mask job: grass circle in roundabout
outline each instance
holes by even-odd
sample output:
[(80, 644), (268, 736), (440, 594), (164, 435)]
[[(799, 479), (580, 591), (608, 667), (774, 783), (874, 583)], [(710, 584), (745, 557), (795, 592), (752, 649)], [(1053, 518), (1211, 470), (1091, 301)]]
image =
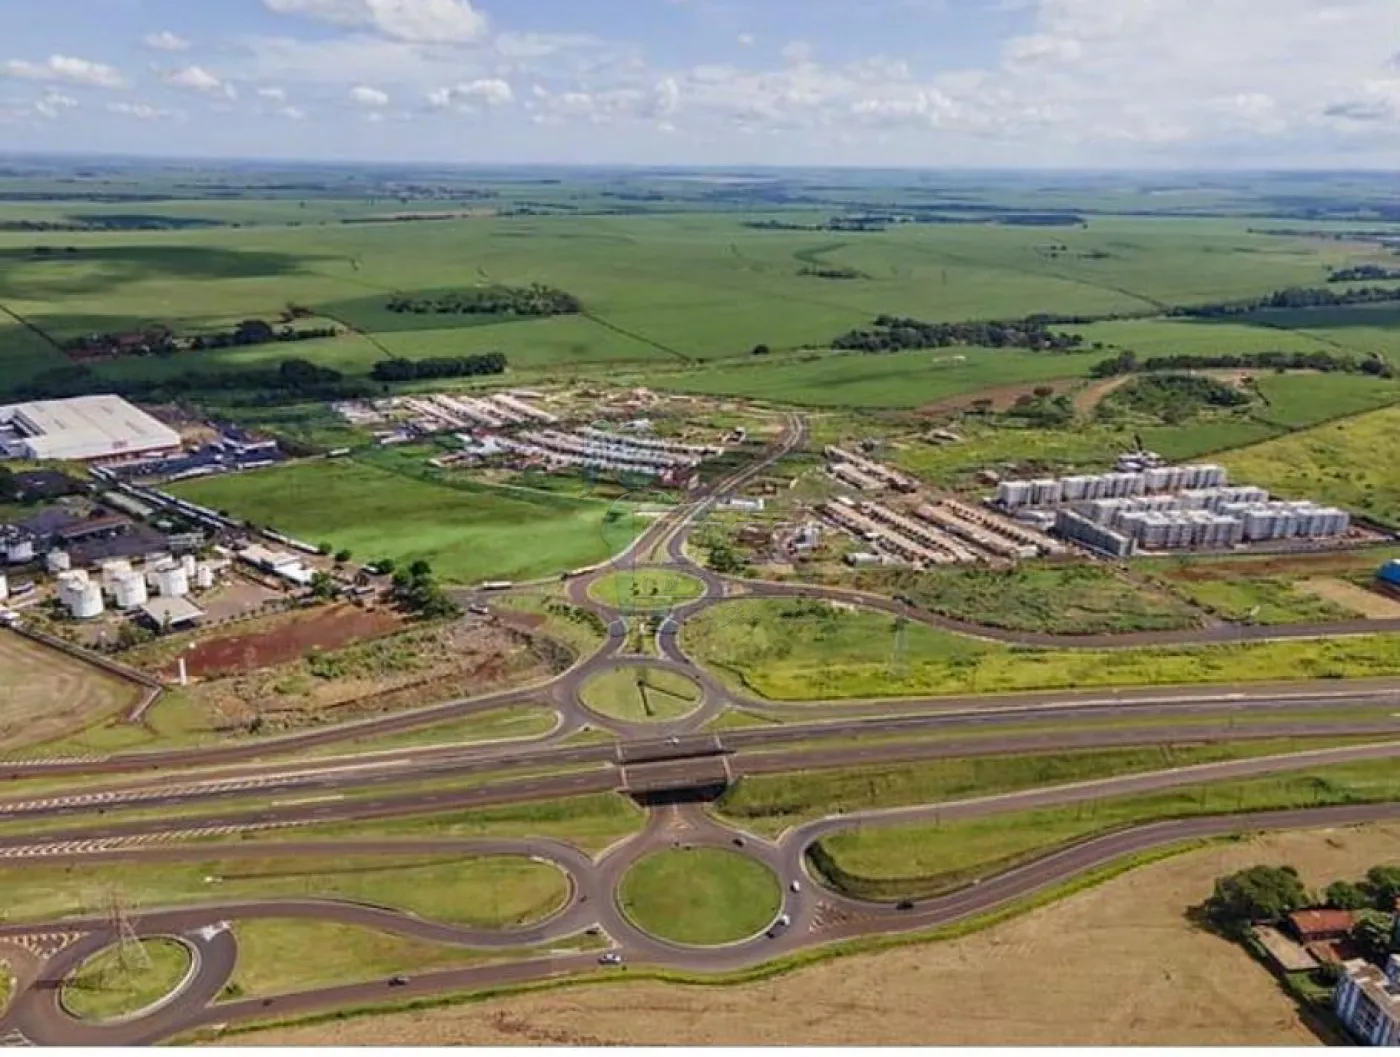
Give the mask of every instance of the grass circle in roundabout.
[(615, 570), (589, 585), (588, 595), (593, 601), (619, 610), (625, 613), (666, 613), (672, 609), (703, 597), (706, 586), (695, 577), (680, 571), (666, 568), (642, 567)]
[(600, 715), (628, 723), (665, 723), (680, 720), (696, 712), (703, 703), (703, 691), (699, 684), (682, 673), (651, 665), (633, 665), (603, 672), (588, 679), (580, 689), (580, 699), (586, 708)]
[(623, 877), (617, 894), (620, 908), (633, 925), (661, 939), (689, 946), (717, 946), (750, 939), (768, 927), (779, 913), (783, 896), (779, 880), (769, 868), (751, 858), (720, 848), (698, 848), (689, 850), (671, 849), (640, 858)]
[(171, 994), (184, 980), (191, 968), (192, 954), (185, 944), (169, 938), (151, 938), (124, 946), (114, 945), (98, 952), (81, 964), (62, 984), (61, 999), (63, 1008), (71, 1015), (86, 1021), (97, 1023), (127, 1018), (146, 1010)]

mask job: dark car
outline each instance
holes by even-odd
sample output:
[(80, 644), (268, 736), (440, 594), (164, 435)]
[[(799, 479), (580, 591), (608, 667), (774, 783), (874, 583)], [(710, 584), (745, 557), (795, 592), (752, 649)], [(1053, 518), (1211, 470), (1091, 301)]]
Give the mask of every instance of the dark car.
[(396, 975), (389, 978), (388, 983), (390, 987), (399, 987), (407, 985), (409, 981), (409, 977), (402, 975)]
[(896, 909), (902, 911), (912, 910), (914, 907), (914, 901), (907, 899), (902, 899), (896, 905)]

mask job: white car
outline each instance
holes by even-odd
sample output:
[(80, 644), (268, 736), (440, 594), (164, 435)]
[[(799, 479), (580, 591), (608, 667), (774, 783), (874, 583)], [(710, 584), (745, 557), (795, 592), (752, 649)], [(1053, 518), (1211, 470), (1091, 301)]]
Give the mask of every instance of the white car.
[(801, 884), (799, 880), (794, 879), (789, 886), (790, 892), (797, 893), (801, 891)]
[(621, 954), (616, 952), (606, 952), (600, 956), (598, 960), (599, 964), (604, 965), (615, 966), (623, 964), (623, 958)]

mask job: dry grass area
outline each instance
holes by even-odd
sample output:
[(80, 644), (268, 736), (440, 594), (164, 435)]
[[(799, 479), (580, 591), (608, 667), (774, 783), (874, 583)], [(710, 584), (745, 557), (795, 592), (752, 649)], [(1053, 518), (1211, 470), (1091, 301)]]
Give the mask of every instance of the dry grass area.
[(328, 722), (340, 722), (484, 693), (549, 675), (552, 661), (524, 635), (509, 628), (469, 622), (419, 628), (329, 652), (309, 651), (298, 660), (253, 672), (192, 684), (185, 693), (201, 714), (219, 718), (216, 725), (230, 729), (254, 726), (262, 733), (292, 730)]
[(8, 631), (0, 631), (0, 720), (0, 747), (7, 749), (52, 740), (133, 706), (144, 692), (140, 686), (107, 673), (80, 660)]
[(1355, 584), (1335, 578), (1314, 578), (1298, 582), (1298, 588), (1354, 612), (1368, 619), (1392, 619), (1400, 616), (1400, 601), (1379, 592), (1368, 590)]
[(238, 1045), (749, 1045), (1303, 1045), (1317, 1042), (1268, 972), (1237, 947), (1189, 925), (1184, 912), (1209, 894), (1216, 875), (1258, 863), (1292, 863), (1316, 887), (1341, 877), (1354, 878), (1376, 863), (1400, 861), (1400, 825), (1284, 834), (1215, 846), (1148, 866), (969, 938), (829, 961), (776, 979), (734, 988), (692, 987), (645, 982), (630, 986), (584, 986), (411, 1013), (399, 1013), (233, 1036)]

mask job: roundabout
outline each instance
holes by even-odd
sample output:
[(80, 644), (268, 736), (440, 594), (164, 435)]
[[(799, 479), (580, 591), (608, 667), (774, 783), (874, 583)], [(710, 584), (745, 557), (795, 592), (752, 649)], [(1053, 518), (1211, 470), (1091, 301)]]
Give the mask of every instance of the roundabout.
[(579, 699), (585, 709), (602, 717), (628, 724), (662, 724), (676, 722), (694, 715), (704, 704), (704, 691), (698, 682), (683, 673), (655, 665), (638, 664), (613, 669), (590, 677), (580, 688)]
[(673, 568), (661, 567), (619, 568), (590, 583), (587, 594), (591, 601), (621, 612), (642, 615), (656, 615), (669, 613), (674, 608), (701, 599), (706, 593), (706, 586), (699, 578)]
[(198, 968), (198, 955), (186, 942), (172, 937), (154, 937), (104, 948), (83, 961), (61, 984), (60, 1003), (67, 1014), (92, 1025), (115, 1024), (144, 1017), (178, 996)]
[(649, 854), (635, 861), (623, 875), (616, 896), (623, 915), (635, 927), (659, 939), (684, 946), (711, 947), (740, 943), (758, 936), (773, 923), (781, 909), (783, 897), (778, 875), (756, 859), (718, 847), (674, 848)]

